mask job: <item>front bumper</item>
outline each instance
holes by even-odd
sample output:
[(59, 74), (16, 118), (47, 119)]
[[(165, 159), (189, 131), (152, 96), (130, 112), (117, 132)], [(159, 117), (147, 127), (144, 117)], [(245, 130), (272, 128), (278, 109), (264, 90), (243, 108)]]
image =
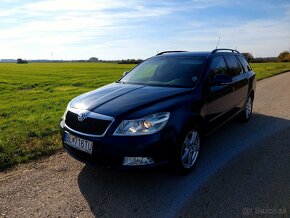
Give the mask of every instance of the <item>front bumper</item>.
[[(165, 129), (157, 133), (151, 135), (139, 136), (114, 136), (110, 135), (102, 137), (90, 137), (79, 134), (72, 131), (64, 127), (61, 131), (63, 145), (66, 152), (76, 159), (85, 163), (93, 164), (105, 167), (114, 168), (130, 169), (139, 168), (147, 168), (166, 163), (170, 159), (176, 140), (175, 134), (170, 131)], [(92, 154), (89, 154), (68, 145), (64, 141), (64, 133), (65, 131), (71, 134), (80, 138), (88, 140), (93, 142), (93, 147)], [(124, 157), (150, 157), (154, 159), (154, 163), (148, 165), (128, 166), (123, 166), (123, 161)]]

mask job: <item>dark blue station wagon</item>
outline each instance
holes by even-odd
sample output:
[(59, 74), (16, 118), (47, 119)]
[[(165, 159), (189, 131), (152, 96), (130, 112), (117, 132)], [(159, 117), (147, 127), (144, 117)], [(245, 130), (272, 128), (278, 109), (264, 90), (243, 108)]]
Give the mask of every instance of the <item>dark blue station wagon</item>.
[(244, 121), (248, 121), (251, 116), (256, 84), (255, 74), (246, 60), (238, 51), (229, 49), (216, 49), (210, 52), (189, 52), (173, 51), (163, 52), (151, 57), (124, 74), (120, 80), (79, 96), (70, 101), (60, 123), (63, 144), (66, 151), (75, 158), (86, 163), (92, 163), (103, 166), (119, 168), (144, 168), (170, 162), (181, 172), (187, 174), (192, 170), (196, 162), (202, 143), (202, 138), (231, 119), (237, 117)]

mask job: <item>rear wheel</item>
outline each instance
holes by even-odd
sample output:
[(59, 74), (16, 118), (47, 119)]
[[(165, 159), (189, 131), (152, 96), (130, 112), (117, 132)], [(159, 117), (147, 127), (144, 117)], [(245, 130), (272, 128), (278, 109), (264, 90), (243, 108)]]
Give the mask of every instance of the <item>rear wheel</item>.
[(242, 112), (240, 117), (243, 122), (246, 122), (250, 120), (252, 114), (253, 104), (253, 95), (250, 95), (247, 100), (245, 108)]
[(190, 129), (189, 131), (188, 129), (179, 142), (178, 147), (178, 149), (175, 166), (176, 165), (178, 171), (183, 174), (187, 174), (191, 172), (193, 169), (197, 160), (200, 149), (201, 140), (199, 131), (196, 129)]

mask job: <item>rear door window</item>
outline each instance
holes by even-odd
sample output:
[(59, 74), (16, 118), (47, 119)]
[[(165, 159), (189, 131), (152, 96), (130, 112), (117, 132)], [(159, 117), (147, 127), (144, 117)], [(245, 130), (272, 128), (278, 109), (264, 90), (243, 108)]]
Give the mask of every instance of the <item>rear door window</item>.
[(234, 55), (225, 55), (225, 59), (228, 67), (228, 75), (230, 75), (232, 77), (239, 75), (242, 73), (243, 73), (243, 71), (240, 64), (239, 63), (237, 59)]

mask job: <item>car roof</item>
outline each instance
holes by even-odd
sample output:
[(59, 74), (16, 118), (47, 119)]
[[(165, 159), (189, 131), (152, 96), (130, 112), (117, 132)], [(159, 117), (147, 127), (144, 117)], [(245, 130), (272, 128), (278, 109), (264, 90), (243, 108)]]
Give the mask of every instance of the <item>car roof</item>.
[(200, 52), (196, 52), (180, 51), (165, 51), (167, 52), (162, 52), (157, 54), (156, 56), (174, 56), (179, 57), (177, 56), (183, 57), (200, 56), (206, 56), (206, 57), (210, 55), (212, 53), (208, 51)]
[(156, 56), (166, 56), (183, 57), (187, 57), (202, 56), (207, 57), (211, 55), (222, 54), (229, 54), (240, 55), (240, 53), (236, 50), (224, 48), (219, 48), (221, 49), (215, 49), (211, 51), (201, 51), (197, 52), (181, 51), (165, 51), (157, 54)]

